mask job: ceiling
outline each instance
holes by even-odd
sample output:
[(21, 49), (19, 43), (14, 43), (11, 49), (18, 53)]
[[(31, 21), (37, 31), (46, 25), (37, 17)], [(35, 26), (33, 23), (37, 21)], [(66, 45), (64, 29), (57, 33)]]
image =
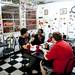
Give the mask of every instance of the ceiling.
[(75, 0), (26, 0), (26, 4), (28, 5), (27, 8), (30, 8), (31, 5), (33, 8), (33, 5), (36, 10), (36, 5), (44, 4), (49, 3), (57, 2), (70, 1), (75, 1)]
[(37, 4), (41, 4), (50, 3), (61, 1), (75, 1), (73, 0), (33, 0), (36, 1)]

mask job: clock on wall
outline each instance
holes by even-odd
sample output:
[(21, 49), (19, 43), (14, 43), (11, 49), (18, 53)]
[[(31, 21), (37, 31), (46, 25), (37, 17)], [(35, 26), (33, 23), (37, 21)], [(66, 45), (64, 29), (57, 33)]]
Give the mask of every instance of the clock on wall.
[(71, 12), (74, 13), (75, 13), (75, 6), (74, 6), (71, 8)]

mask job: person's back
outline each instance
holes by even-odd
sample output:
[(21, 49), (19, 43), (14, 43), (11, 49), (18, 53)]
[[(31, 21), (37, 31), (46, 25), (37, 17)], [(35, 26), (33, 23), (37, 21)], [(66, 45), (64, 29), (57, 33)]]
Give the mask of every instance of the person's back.
[(64, 41), (61, 41), (57, 42), (55, 46), (56, 48), (55, 52), (56, 50), (56, 58), (54, 60), (53, 64), (53, 68), (54, 72), (63, 73), (65, 68), (65, 66), (67, 63), (67, 61), (71, 58), (69, 57), (73, 57), (73, 54), (72, 49), (68, 43)]
[(73, 57), (73, 51), (69, 43), (63, 40), (62, 36), (60, 32), (54, 32), (52, 35), (52, 39), (53, 45), (50, 49), (49, 52), (44, 53), (44, 56), (45, 60), (49, 60), (47, 61), (53, 60), (53, 67), (52, 65), (53, 72), (59, 73), (63, 73), (66, 66), (68, 60), (72, 57)]

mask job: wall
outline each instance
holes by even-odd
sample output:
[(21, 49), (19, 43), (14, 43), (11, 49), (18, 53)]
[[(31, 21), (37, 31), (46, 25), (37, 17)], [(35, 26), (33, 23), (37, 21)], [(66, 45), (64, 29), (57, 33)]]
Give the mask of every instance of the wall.
[[(63, 35), (63, 33), (69, 36), (69, 38), (75, 38), (75, 13), (74, 13), (71, 11), (73, 7), (74, 5), (75, 7), (75, 1), (60, 1), (62, 2), (57, 2), (45, 4), (39, 5), (37, 7), (37, 27), (39, 28), (43, 28), (45, 32), (46, 38), (47, 40), (48, 36), (48, 33), (52, 33), (56, 31), (60, 31)], [(75, 12), (75, 9), (74, 10)]]
[(20, 28), (25, 28), (26, 26), (26, 0), (20, 0)]

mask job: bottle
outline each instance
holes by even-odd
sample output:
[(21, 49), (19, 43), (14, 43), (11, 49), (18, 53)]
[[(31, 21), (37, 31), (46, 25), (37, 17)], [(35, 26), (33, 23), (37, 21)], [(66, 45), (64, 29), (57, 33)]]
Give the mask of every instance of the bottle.
[(28, 51), (29, 55), (31, 53), (30, 50), (31, 47), (30, 42), (27, 46)]
[(36, 48), (36, 53), (38, 54), (40, 52), (39, 45), (37, 45)]

